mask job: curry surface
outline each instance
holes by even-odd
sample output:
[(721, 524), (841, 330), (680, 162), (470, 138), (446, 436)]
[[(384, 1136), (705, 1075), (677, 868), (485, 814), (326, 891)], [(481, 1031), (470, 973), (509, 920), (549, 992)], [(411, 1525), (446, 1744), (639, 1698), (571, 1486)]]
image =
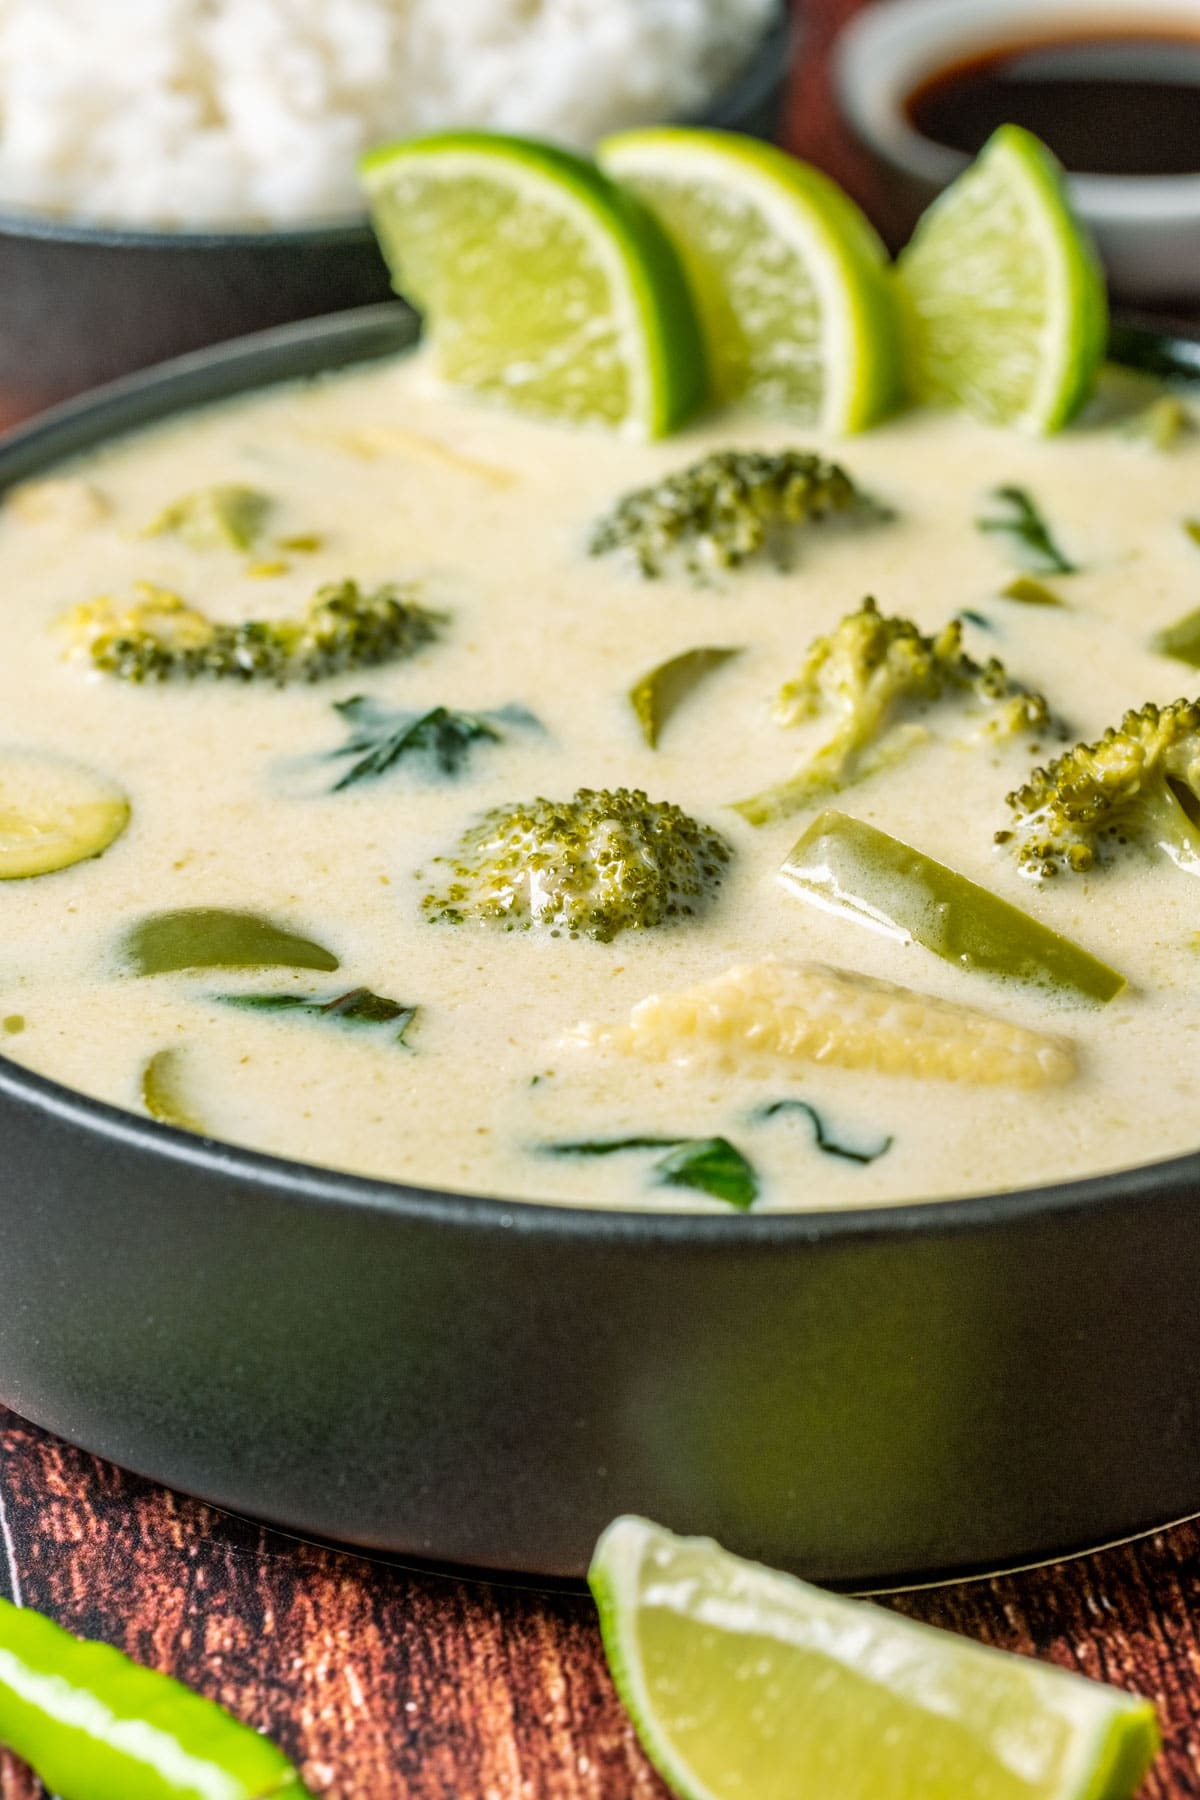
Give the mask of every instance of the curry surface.
[[(992, 622), (965, 628), (974, 655), (997, 654), (1087, 738), (1142, 701), (1197, 693), (1200, 676), (1146, 648), (1149, 634), (1200, 602), (1200, 554), (1181, 526), (1200, 505), (1200, 439), (1161, 454), (1133, 445), (1103, 419), (1045, 444), (934, 415), (912, 415), (830, 451), (897, 515), (889, 525), (824, 524), (800, 533), (788, 573), (765, 562), (697, 585), (683, 574), (652, 582), (585, 550), (590, 523), (622, 493), (717, 447), (822, 447), (788, 425), (729, 415), (649, 447), (509, 420), (443, 395), (418, 358), (243, 399), (132, 438), (64, 471), (66, 487), (9, 503), (0, 522), (5, 582), (0, 741), (69, 753), (119, 781), (133, 802), (131, 828), (103, 857), (37, 880), (0, 882), (0, 1015), (24, 1025), (0, 1040), (4, 1054), (85, 1093), (139, 1111), (147, 1059), (177, 1047), (193, 1110), (215, 1136), (296, 1159), (421, 1185), (574, 1203), (697, 1210), (719, 1202), (653, 1185), (645, 1156), (550, 1157), (549, 1141), (639, 1135), (731, 1138), (761, 1173), (761, 1208), (809, 1208), (952, 1196), (1112, 1169), (1196, 1148), (1200, 884), (1161, 861), (1035, 886), (992, 844), (1007, 794), (1034, 760), (1023, 742), (979, 745), (947, 731), (837, 801), (1005, 896), (1123, 970), (1131, 986), (1106, 1008), (1060, 1006), (805, 906), (778, 883), (779, 864), (811, 814), (755, 831), (727, 805), (789, 774), (809, 740), (772, 722), (768, 703), (808, 646), (869, 593), (930, 631), (964, 608)], [(639, 999), (768, 955), (825, 960), (1072, 1037), (1081, 1057), (1075, 1082), (1029, 1093), (801, 1065), (775, 1078), (697, 1074), (563, 1047), (576, 1021), (621, 1021)], [(716, 904), (696, 921), (594, 941), (428, 923), (419, 910), (431, 863), (482, 810), (501, 802), (625, 784), (678, 804), (723, 832), (737, 853)], [(444, 637), (410, 661), (298, 689), (195, 683), (133, 688), (66, 658), (54, 624), (73, 604), (150, 579), (224, 620), (301, 611), (319, 582), (415, 581), (425, 603), (451, 615)], [(338, 974), (208, 972), (140, 978), (121, 972), (115, 948), (125, 927), (151, 911), (199, 905), (257, 910), (333, 948)], [(545, 727), (488, 746), (452, 781), (406, 769), (334, 794), (344, 730), (332, 703), (359, 693), (403, 709), (528, 707)], [(179, 495), (215, 482), (244, 482), (274, 497), (271, 539), (316, 534), (316, 551), (279, 553), (282, 573), (253, 575), (253, 557), (140, 534)], [(1025, 607), (997, 597), (1018, 566), (1007, 541), (975, 528), (989, 489), (1007, 482), (1028, 487), (1081, 571), (1059, 583), (1063, 609)], [(213, 1001), (231, 990), (333, 995), (359, 985), (421, 1008), (405, 1047), (310, 1018), (255, 1015)], [(635, 678), (673, 654), (706, 643), (745, 647), (676, 713), (656, 751), (643, 744), (626, 695)], [(845, 1143), (894, 1142), (870, 1165), (822, 1155), (802, 1115), (751, 1123), (754, 1108), (789, 1095), (810, 1101)]]

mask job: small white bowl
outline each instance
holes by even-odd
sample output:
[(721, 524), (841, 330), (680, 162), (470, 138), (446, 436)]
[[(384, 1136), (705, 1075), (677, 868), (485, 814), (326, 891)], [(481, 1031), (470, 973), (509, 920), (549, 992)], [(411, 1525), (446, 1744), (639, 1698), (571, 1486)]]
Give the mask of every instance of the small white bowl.
[[(860, 139), (899, 176), (912, 195), (926, 201), (957, 174), (968, 160), (959, 152), (926, 138), (910, 123), (904, 102), (933, 74), (1005, 44), (1054, 37), (1061, 31), (1122, 30), (1133, 33), (1186, 28), (1200, 36), (1200, 0), (1023, 0), (887, 0), (857, 15), (838, 42), (835, 69), (841, 107)], [(1087, 174), (1071, 176), (1071, 190), (1078, 212), (1090, 228), (1102, 252), (1113, 289), (1125, 299), (1194, 302), (1200, 297), (1200, 175), (1119, 177)]]

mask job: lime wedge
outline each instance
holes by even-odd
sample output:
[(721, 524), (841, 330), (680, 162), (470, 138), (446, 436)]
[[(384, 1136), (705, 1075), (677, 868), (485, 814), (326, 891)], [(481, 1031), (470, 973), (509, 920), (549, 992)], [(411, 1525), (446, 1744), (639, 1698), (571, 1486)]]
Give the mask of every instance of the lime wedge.
[(996, 131), (974, 163), (928, 208), (898, 264), (912, 381), (919, 398), (960, 406), (988, 421), (1043, 434), (1061, 428), (1087, 399), (1106, 346), (1107, 308), (1103, 273), (1090, 239), (1071, 211), (1060, 166), (1038, 138), (1018, 127), (1006, 124)]
[(840, 433), (861, 429), (894, 407), (901, 387), (897, 321), (884, 248), (867, 220), (841, 190), (819, 171), (770, 146), (734, 134), (679, 127), (630, 131), (607, 139), (598, 150), (603, 166), (652, 207), (680, 252), (698, 302), (718, 395), (723, 400), (743, 399), (761, 408)]
[(640, 436), (662, 436), (683, 422), (707, 398), (707, 372), (699, 326), (685, 276), (668, 240), (646, 209), (588, 162), (548, 145), (486, 133), (461, 132), (405, 140), (370, 153), (361, 164), (376, 230), (397, 290), (425, 313), (438, 369), (446, 379), (509, 406), (572, 423), (624, 428)]
[(1047, 1665), (993, 1650), (869, 1605), (834, 1596), (728, 1554), (710, 1540), (678, 1538), (642, 1519), (626, 1517), (612, 1524), (598, 1543), (589, 1578), (598, 1603), (608, 1661), (644, 1747), (668, 1783), (686, 1800), (983, 1800), (1124, 1800), (1135, 1792), (1159, 1745), (1154, 1711), (1149, 1703)]

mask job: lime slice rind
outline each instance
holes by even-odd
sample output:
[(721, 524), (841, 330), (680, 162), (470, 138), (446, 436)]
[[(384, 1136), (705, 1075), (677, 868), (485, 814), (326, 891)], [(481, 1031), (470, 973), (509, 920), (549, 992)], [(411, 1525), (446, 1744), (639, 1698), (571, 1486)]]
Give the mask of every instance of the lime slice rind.
[(974, 164), (929, 207), (896, 268), (907, 329), (907, 354), (916, 396), (936, 403), (960, 405), (987, 421), (1041, 434), (1057, 430), (1072, 418), (1089, 395), (1108, 335), (1103, 273), (1090, 239), (1072, 214), (1061, 169), (1041, 141), (1016, 126), (1005, 126), (995, 133)]
[(590, 1573), (613, 1677), (649, 1757), (682, 1800), (876, 1800), (1059, 1800), (1129, 1800), (1159, 1746), (1151, 1705), (1047, 1664), (989, 1649), (864, 1603), (846, 1600), (727, 1554), (707, 1539), (677, 1539), (645, 1520), (625, 1517), (609, 1528), (599, 1543)]
[(668, 127), (624, 132), (601, 143), (598, 154), (607, 170), (636, 191), (657, 214), (685, 265), (699, 308), (719, 399), (739, 400), (836, 433), (859, 430), (895, 408), (901, 393), (899, 333), (884, 247), (858, 208), (826, 175), (773, 147), (729, 133)]
[(397, 289), (424, 311), (438, 366), (446, 378), (494, 401), (548, 417), (660, 437), (686, 420), (708, 397), (707, 368), (690, 292), (672, 247), (645, 208), (585, 160), (551, 146), (483, 133), (460, 132), (409, 140), (372, 153), (361, 165), (377, 228)]

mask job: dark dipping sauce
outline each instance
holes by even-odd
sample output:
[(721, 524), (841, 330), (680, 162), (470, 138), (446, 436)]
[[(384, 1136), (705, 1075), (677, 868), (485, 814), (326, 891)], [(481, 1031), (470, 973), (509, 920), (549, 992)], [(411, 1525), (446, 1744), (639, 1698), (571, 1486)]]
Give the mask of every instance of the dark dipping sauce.
[(1102, 29), (1009, 42), (949, 66), (929, 77), (907, 98), (906, 111), (913, 126), (928, 139), (974, 156), (997, 126), (1011, 122), (1025, 127), (1045, 141), (1070, 172), (1128, 177), (1200, 174), (1200, 27), (1195, 35), (1133, 27), (1128, 32)]

